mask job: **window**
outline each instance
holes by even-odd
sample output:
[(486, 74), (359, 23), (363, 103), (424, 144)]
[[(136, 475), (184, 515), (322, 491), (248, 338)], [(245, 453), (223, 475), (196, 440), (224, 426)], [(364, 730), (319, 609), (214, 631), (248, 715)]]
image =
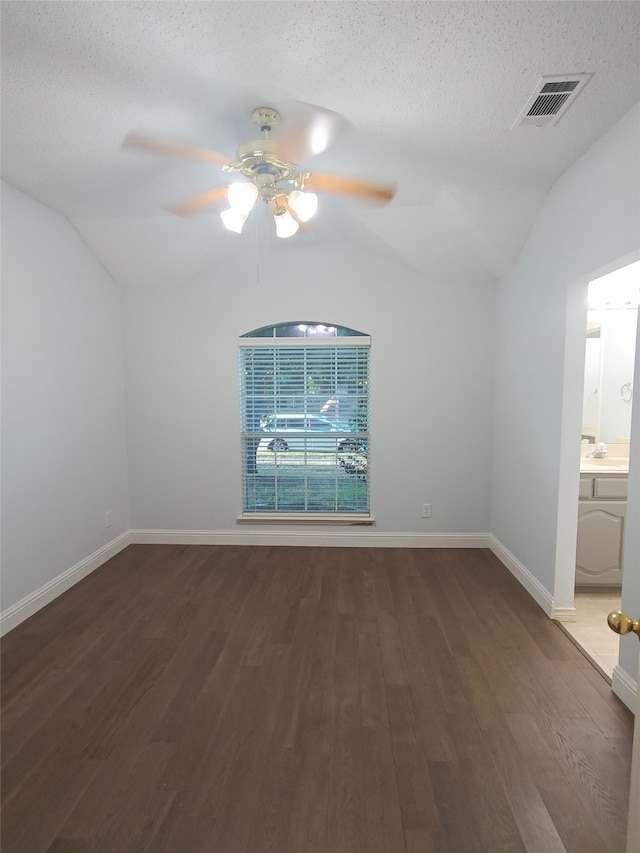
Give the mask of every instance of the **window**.
[(263, 327), (239, 338), (240, 409), (243, 500), (243, 520), (283, 519), (288, 516), (310, 520), (344, 521), (369, 519), (369, 366), (370, 337), (356, 330), (310, 322)]

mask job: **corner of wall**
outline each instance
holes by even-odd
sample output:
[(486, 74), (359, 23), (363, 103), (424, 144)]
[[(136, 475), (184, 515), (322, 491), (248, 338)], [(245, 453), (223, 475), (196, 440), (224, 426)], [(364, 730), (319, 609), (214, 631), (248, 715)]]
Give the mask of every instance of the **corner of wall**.
[(490, 549), (527, 591), (550, 619), (554, 617), (553, 596), (529, 570), (491, 533), (488, 540)]
[(56, 598), (106, 562), (130, 544), (130, 531), (125, 532), (83, 559), (50, 581), (0, 613), (0, 636), (4, 635), (51, 602)]

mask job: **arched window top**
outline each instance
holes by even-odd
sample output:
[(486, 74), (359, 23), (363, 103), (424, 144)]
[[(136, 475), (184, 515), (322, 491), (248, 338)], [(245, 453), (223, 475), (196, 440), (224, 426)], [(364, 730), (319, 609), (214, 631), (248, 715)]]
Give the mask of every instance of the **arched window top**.
[(363, 337), (366, 333), (345, 327), (313, 321), (294, 322), (284, 323), (260, 328), (241, 335), (242, 338), (310, 338)]

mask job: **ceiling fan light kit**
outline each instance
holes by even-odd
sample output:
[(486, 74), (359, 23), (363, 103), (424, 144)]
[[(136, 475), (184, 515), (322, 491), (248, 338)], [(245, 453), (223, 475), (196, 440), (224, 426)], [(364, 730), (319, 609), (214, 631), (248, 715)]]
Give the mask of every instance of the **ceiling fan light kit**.
[(228, 200), (231, 207), (241, 212), (250, 212), (254, 206), (258, 193), (258, 189), (255, 184), (244, 182), (234, 182), (229, 186), (228, 193)]
[(250, 211), (242, 212), (232, 207), (221, 212), (220, 215), (224, 225), (229, 230), (239, 234), (241, 233), (245, 222), (248, 217)]
[[(251, 118), (265, 136), (260, 140), (253, 140), (240, 146), (237, 151), (236, 160), (223, 166), (223, 171), (239, 172), (251, 182), (235, 182), (230, 185), (228, 193), (230, 209), (220, 214), (226, 227), (239, 234), (258, 197), (268, 205), (272, 205), (276, 235), (283, 239), (293, 236), (299, 229), (300, 222), (307, 222), (317, 211), (317, 194), (305, 193), (294, 187), (303, 185), (304, 175), (296, 175), (297, 169), (295, 164), (284, 161), (277, 156), (278, 146), (269, 136), (274, 127), (280, 124), (280, 115), (275, 109), (261, 107), (253, 111)], [(280, 187), (281, 182), (293, 183), (293, 187)]]
[(288, 238), (297, 232), (299, 228), (299, 224), (293, 216), (288, 211), (284, 206), (277, 205), (274, 211), (274, 219), (276, 234), (279, 238)]
[[(329, 142), (331, 125), (336, 123), (337, 114), (314, 107), (312, 120), (296, 127), (281, 139), (272, 139), (270, 135), (273, 129), (281, 124), (280, 114), (274, 108), (260, 107), (253, 111), (252, 119), (264, 137), (240, 145), (233, 162), (221, 154), (187, 145), (154, 138), (144, 133), (134, 132), (125, 139), (125, 146), (160, 155), (181, 157), (220, 164), (224, 172), (238, 173), (249, 180), (232, 182), (226, 190), (229, 207), (221, 212), (220, 216), (226, 228), (239, 234), (259, 198), (265, 203), (273, 214), (276, 236), (287, 239), (298, 231), (301, 223), (307, 223), (315, 214), (318, 207), (318, 195), (305, 190), (306, 184), (311, 189), (361, 197), (367, 200), (388, 203), (395, 193), (395, 187), (334, 175), (313, 174), (299, 171), (294, 159), (319, 153), (326, 148)], [(192, 215), (218, 202), (226, 188), (216, 187), (170, 209), (179, 215)]]
[(293, 210), (297, 217), (302, 222), (307, 222), (315, 215), (318, 205), (318, 197), (315, 193), (303, 192), (299, 190), (293, 190), (289, 192), (288, 201), (289, 207)]

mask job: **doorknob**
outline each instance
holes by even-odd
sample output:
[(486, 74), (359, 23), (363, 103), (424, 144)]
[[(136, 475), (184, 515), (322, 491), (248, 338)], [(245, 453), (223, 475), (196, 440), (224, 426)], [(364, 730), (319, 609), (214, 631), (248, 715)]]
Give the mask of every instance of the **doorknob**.
[(607, 621), (611, 630), (618, 634), (623, 635), (633, 632), (637, 635), (640, 641), (640, 619), (634, 620), (626, 614), (620, 611), (613, 611), (608, 614)]

